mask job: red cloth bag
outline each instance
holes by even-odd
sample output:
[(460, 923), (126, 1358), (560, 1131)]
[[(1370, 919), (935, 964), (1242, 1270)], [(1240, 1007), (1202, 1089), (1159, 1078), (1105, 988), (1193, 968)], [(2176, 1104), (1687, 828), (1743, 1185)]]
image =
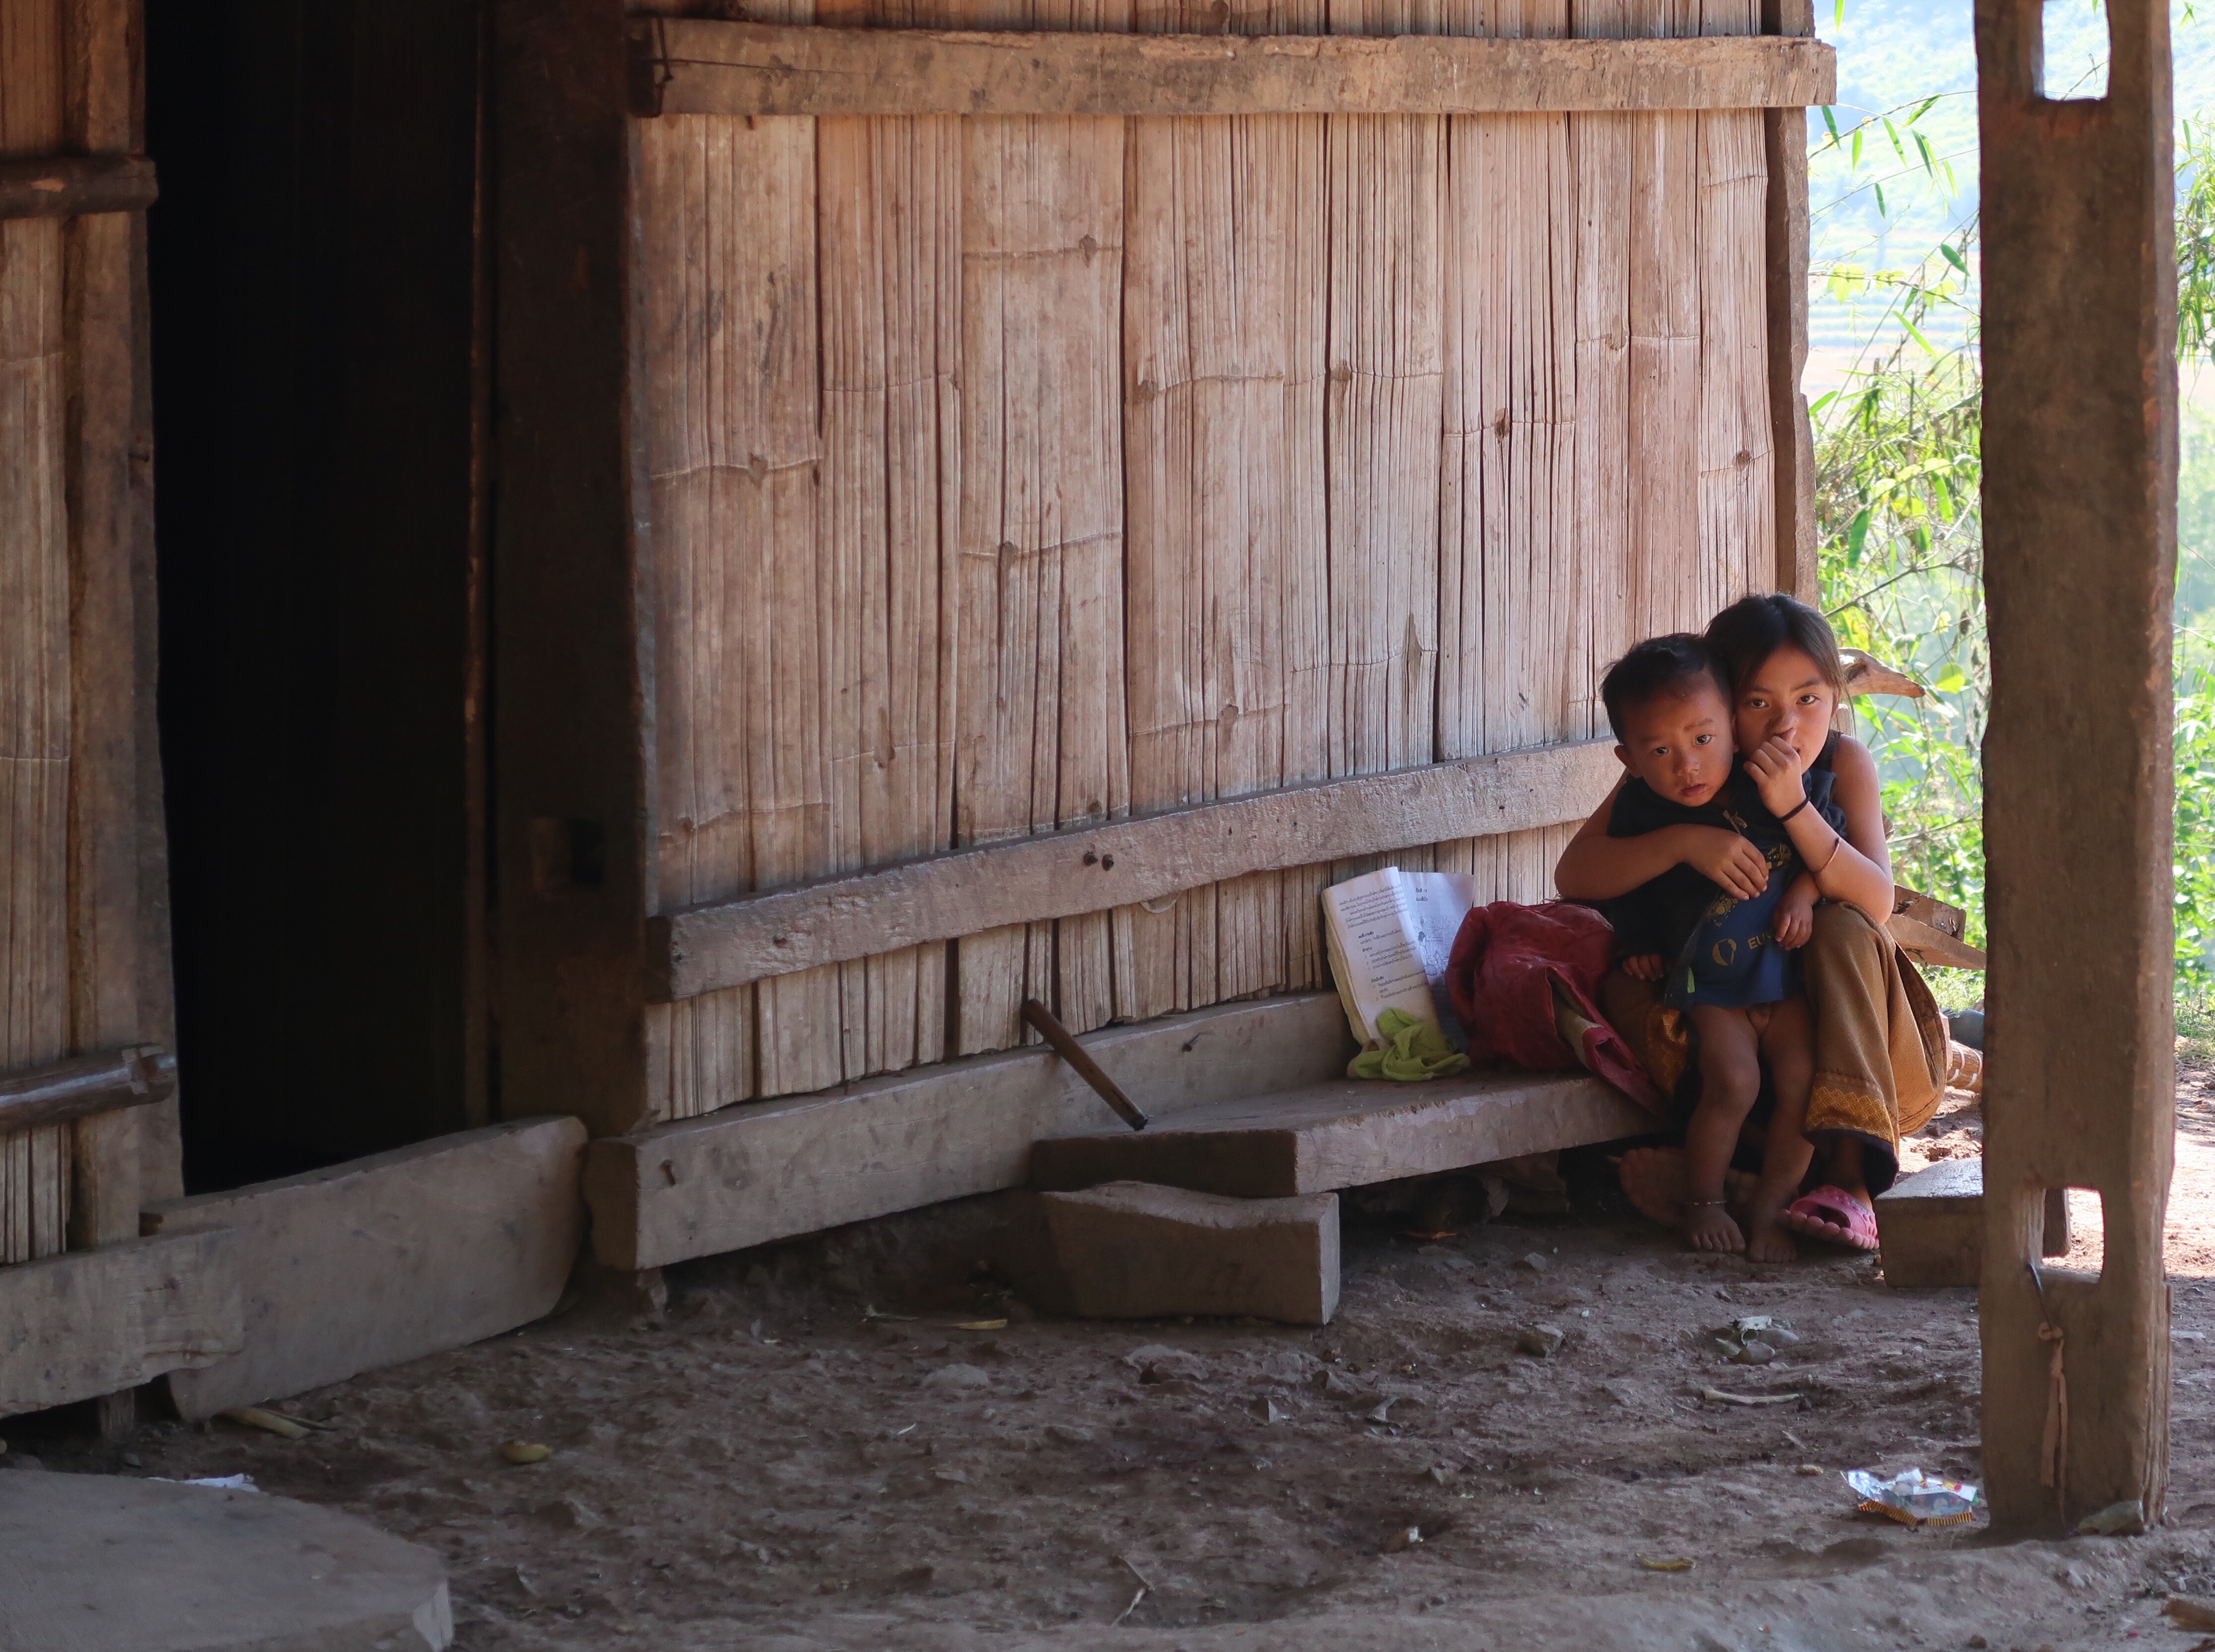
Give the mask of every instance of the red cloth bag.
[[(1641, 1105), (1664, 1113), (1663, 1100), (1627, 1044), (1598, 1009), (1599, 983), (1614, 963), (1615, 937), (1611, 927), (1598, 912), (1574, 903), (1556, 901), (1531, 906), (1501, 901), (1471, 910), (1456, 937), (1445, 976), (1450, 1002), (1469, 1039), (1468, 1055), (1476, 1067), (1510, 1064), (1534, 1071), (1556, 1071), (1582, 1065)], [(1555, 986), (1591, 1026), (1581, 1035), (1582, 1052), (1573, 1049), (1560, 1030)]]

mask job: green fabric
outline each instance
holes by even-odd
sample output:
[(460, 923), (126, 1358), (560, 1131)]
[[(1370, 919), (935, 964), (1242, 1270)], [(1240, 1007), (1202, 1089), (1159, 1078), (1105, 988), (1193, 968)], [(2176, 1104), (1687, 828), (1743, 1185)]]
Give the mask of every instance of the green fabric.
[(1397, 1010), (1387, 1009), (1379, 1016), (1378, 1030), (1384, 1041), (1380, 1047), (1363, 1051), (1353, 1061), (1349, 1071), (1355, 1078), (1414, 1081), (1451, 1076), (1469, 1067), (1468, 1056), (1454, 1049), (1437, 1024), (1417, 1020)]

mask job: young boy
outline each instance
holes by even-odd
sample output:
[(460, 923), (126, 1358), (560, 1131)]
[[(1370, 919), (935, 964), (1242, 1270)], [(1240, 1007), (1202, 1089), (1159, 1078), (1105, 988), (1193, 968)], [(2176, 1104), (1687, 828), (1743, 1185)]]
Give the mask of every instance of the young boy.
[[(1812, 1078), (1812, 1027), (1794, 953), (1808, 937), (1817, 891), (1782, 825), (1736, 762), (1729, 693), (1719, 666), (1698, 638), (1683, 633), (1641, 642), (1609, 670), (1600, 690), (1628, 775), (1611, 808), (1607, 834), (1626, 838), (1684, 825), (1732, 831), (1762, 851), (1770, 869), (1767, 888), (1755, 899), (1739, 900), (1694, 868), (1682, 863), (1604, 906), (1617, 932), (1620, 963), (1631, 975), (1663, 983), (1665, 1002), (1687, 1014), (1696, 1035), (1702, 1094), (1687, 1127), (1687, 1241), (1697, 1250), (1746, 1251), (1757, 1261), (1791, 1261), (1796, 1253), (1778, 1218), (1807, 1170), (1812, 1150), (1800, 1130)], [(1765, 1062), (1776, 1100), (1752, 1210), (1751, 1244), (1725, 1208), (1724, 1176), (1758, 1094)], [(1809, 772), (1806, 806), (1831, 815), (1828, 772)]]

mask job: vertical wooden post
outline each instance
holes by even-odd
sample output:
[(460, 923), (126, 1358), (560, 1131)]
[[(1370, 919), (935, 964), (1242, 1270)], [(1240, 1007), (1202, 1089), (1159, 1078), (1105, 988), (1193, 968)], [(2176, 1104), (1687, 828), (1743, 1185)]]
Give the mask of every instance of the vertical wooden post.
[[(139, 867), (136, 692), (138, 684), (133, 572), (135, 530), (131, 464), (134, 396), (132, 218), (107, 212), (71, 218), (64, 237), (66, 500), (70, 567), (71, 747), (69, 812), (70, 1044), (82, 1051), (133, 1043), (139, 1035)], [(64, 144), (72, 153), (127, 154), (132, 139), (132, 0), (64, 0)], [(74, 1127), (71, 1246), (85, 1249), (138, 1236), (139, 1115), (127, 1108), (82, 1120)], [(100, 1399), (101, 1431), (112, 1439), (129, 1434), (134, 1422), (133, 1395), (128, 1391)]]
[[(2171, 606), (2176, 451), (2170, 72), (2166, 0), (2109, 0), (2111, 88), (2104, 100), (2049, 101), (2040, 86), (2042, 0), (1977, 0), (1983, 224), (1985, 557), (1994, 682), (1985, 756), (1990, 930), (1986, 1244), (1982, 1288), (1984, 1462), (1995, 1528), (2016, 1534), (2059, 1530), (2103, 1506), (2135, 1500), (2156, 1520), (2166, 1491), (2169, 1348), (2162, 1234), (2173, 1151)], [(2102, 1274), (2034, 1274), (2046, 1189), (2067, 1184), (2098, 1189), (2105, 1207)]]
[[(1784, 107), (1763, 112), (1769, 175), (1767, 230), (1768, 349), (1776, 499), (1775, 587), (1813, 604), (1819, 595), (1811, 425), (1801, 384), (1807, 353), (1809, 222), (1807, 110)], [(1813, 0), (1763, 0), (1764, 34), (1810, 38), (1815, 34)]]
[(495, 0), (491, 84), (498, 366), (493, 564), (494, 635), (517, 640), (494, 656), (500, 1101), (506, 1115), (547, 1112), (577, 1114), (598, 1134), (621, 1132), (646, 1116), (647, 1066), (639, 952), (652, 831), (649, 737), (655, 725), (645, 519), (634, 405), (634, 321), (629, 273), (632, 168), (623, 18), (617, 0)]

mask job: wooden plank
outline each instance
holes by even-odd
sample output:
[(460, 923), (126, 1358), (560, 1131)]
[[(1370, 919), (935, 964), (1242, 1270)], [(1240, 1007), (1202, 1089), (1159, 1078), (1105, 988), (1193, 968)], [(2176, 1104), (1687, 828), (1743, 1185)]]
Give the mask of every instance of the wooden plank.
[[(140, 1037), (138, 783), (133, 495), (131, 467), (134, 393), (132, 224), (126, 217), (107, 212), (71, 218), (64, 227), (65, 457), (71, 569), (71, 1045), (78, 1049), (109, 1048)], [(132, 145), (132, 14), (130, 0), (64, 0), (64, 142), (84, 152), (119, 157)], [(139, 1114), (112, 1109), (80, 1117), (73, 1131), (71, 1245), (83, 1250), (136, 1236), (140, 1199)], [(126, 1434), (134, 1422), (132, 1397), (126, 1392), (102, 1397), (99, 1427), (109, 1439)]]
[[(70, 545), (67, 514), (67, 408), (63, 223), (38, 218), (0, 220), (0, 1071), (58, 1059), (70, 1041), (69, 924), (71, 762)], [(64, 138), (62, 39), (58, 0), (0, 0), (0, 160), (48, 157)], [(0, 1137), (0, 1263), (51, 1255), (65, 1244), (70, 1182), (67, 1127), (47, 1127)]]
[[(968, 845), (1119, 817), (1128, 811), (1124, 662), (1120, 369), (1124, 144), (1120, 121), (1013, 118), (965, 120), (963, 464), (958, 573), (956, 841)], [(971, 936), (957, 949), (959, 1052), (1003, 1047), (1022, 1041), (1021, 999), (1036, 996), (1076, 1031), (1103, 1024), (1113, 1012), (1108, 900), (1061, 909), (1067, 921)]]
[(1710, 612), (1699, 577), (1700, 292), (1697, 241), (1698, 124), (1693, 114), (1660, 114), (1633, 117), (1630, 125), (1629, 302), (1630, 353), (1629, 475), (1631, 478), (1629, 574), (1635, 635), (1702, 629)]
[(1621, 772), (1608, 740), (1505, 752), (1360, 779), (1318, 783), (1092, 828), (1024, 838), (658, 917), (649, 922), (651, 954), (660, 962), (647, 989), (657, 999), (681, 998), (885, 949), (1148, 900), (1242, 874), (1292, 868), (1445, 840), (1517, 832), (1583, 819)]
[(1442, 231), (1445, 123), (1433, 116), (1335, 116), (1328, 125), (1330, 378), (1326, 394), (1330, 650), (1329, 768), (1335, 775), (1374, 774), (1431, 761), (1434, 755), (1434, 703), (1439, 618), (1439, 527), (1443, 396)]
[(641, 530), (649, 486), (642, 464), (647, 402), (631, 287), (632, 134), (619, 71), (623, 20), (596, 0), (493, 0), (489, 150), (500, 158), (490, 233), (496, 251), (498, 399), (492, 623), (497, 634), (532, 642), (495, 651), (493, 681), (500, 1065), (505, 1093), (583, 1118), (597, 1130), (624, 1130), (652, 1114), (636, 950), (659, 815), (655, 765), (650, 538)]
[(1572, 117), (1572, 144), (1577, 172), (1575, 371), (1576, 418), (1573, 531), (1581, 551), (1586, 675), (1572, 685), (1579, 713), (1570, 721), (1574, 731), (1597, 737), (1611, 733), (1597, 691), (1599, 677), (1644, 631), (1632, 603), (1629, 532), (1629, 421), (1630, 391), (1629, 252), (1631, 117), (1594, 113)]
[[(819, 125), (817, 169), (822, 305), (823, 474), (818, 528), (835, 623), (825, 626), (831, 870), (885, 863), (951, 846), (954, 681), (940, 667), (950, 632), (940, 569), (955, 545), (958, 505), (961, 138), (955, 120), (829, 120)], [(942, 1059), (946, 1021), (947, 949), (931, 945), (850, 961), (840, 969), (845, 1076), (856, 1078)]]
[(0, 219), (71, 217), (80, 215), (141, 212), (153, 205), (158, 195), (154, 162), (143, 156), (111, 154), (87, 156), (55, 156), (28, 160), (0, 161)]
[[(869, 1079), (831, 1094), (759, 1102), (590, 1145), (584, 1178), (595, 1254), (614, 1268), (637, 1269), (737, 1249), (957, 1197), (1022, 1185), (1033, 1143), (1043, 1135), (1081, 1131), (1112, 1116), (1082, 1079), (1049, 1051), (1030, 1047), (953, 1061), (924, 1071)], [(1335, 994), (1313, 993), (1229, 1005), (1088, 1035), (1083, 1045), (1157, 1121), (1227, 1095), (1256, 1094), (1314, 1082), (1340, 1072), (1353, 1049)]]
[(1701, 175), (1697, 234), (1701, 316), (1698, 514), (1704, 606), (1710, 615), (1743, 595), (1771, 588), (1776, 572), (1773, 429), (1768, 366), (1765, 206), (1769, 174), (1760, 116), (1748, 110), (1698, 115)]
[(1915, 916), (1901, 913), (1889, 919), (1886, 927), (1899, 947), (1921, 964), (1984, 970), (1987, 966), (1987, 954), (1967, 944), (1955, 936)]
[(643, 116), (683, 114), (856, 116), (919, 115), (1200, 116), (1249, 114), (1445, 114), (1569, 110), (1753, 109), (1835, 101), (1834, 54), (1819, 41), (1769, 37), (1672, 40), (1484, 40), (1427, 33), (1362, 39), (1337, 29), (1332, 36), (1045, 34), (841, 29), (664, 19), (634, 24), (634, 110)]
[[(1813, 604), (1820, 598), (1812, 428), (1801, 382), (1807, 351), (1809, 228), (1807, 116), (1804, 110), (1770, 109), (1762, 114), (1769, 183), (1766, 208), (1766, 304), (1776, 540), (1775, 587)], [(1808, 38), (1814, 34), (1813, 0), (1764, 0), (1763, 29), (1766, 34)]]
[[(817, 517), (821, 439), (814, 122), (685, 116), (640, 128), (640, 212), (650, 379), (670, 390), (652, 399), (647, 431), (657, 563), (655, 671), (660, 820), (656, 879), (664, 906), (715, 899), (834, 870), (825, 753), (832, 590), (822, 575)], [(747, 1001), (712, 1002), (671, 1012), (668, 1116), (685, 1116), (756, 1094), (814, 1090), (842, 1078), (839, 976), (832, 970), (782, 980), (753, 994), (752, 1041)]]
[(1496, 1073), (1404, 1087), (1345, 1079), (1287, 1092), (1210, 1103), (1157, 1123), (1144, 1133), (1095, 1133), (1040, 1140), (1031, 1151), (1032, 1184), (1056, 1191), (1130, 1180), (1249, 1198), (1272, 1198), (1324, 1192), (1647, 1133), (1660, 1121), (1599, 1080), (1580, 1072), (1558, 1074)]
[(143, 1047), (74, 1058), (0, 1076), (0, 1129), (15, 1130), (83, 1119), (96, 1115), (166, 1102), (175, 1096), (176, 1063), (166, 1051)]
[[(1250, 793), (1322, 771), (1298, 756), (1298, 727), (1320, 724), (1319, 676), (1293, 666), (1301, 593), (1323, 589), (1323, 438), (1319, 390), (1323, 377), (1323, 121), (1298, 117), (1138, 120), (1131, 126), (1124, 320), (1132, 805), (1143, 811)], [(1282, 879), (1262, 873), (1116, 910), (1114, 918), (1118, 1016), (1138, 1019), (1288, 984)], [(1322, 23), (1320, 6), (1291, 20), (1253, 11), (1240, 24)], [(1164, 8), (1155, 19), (1166, 28), (1189, 21), (1182, 9)]]
[(292, 1177), (155, 1204), (145, 1212), (146, 1231), (163, 1236), (220, 1232), (236, 1242), (234, 1265), (245, 1337), (222, 1359), (172, 1376), (169, 1392), (187, 1419), (290, 1395), (505, 1332), (551, 1312), (568, 1282), (585, 1234), (579, 1181), (586, 1132), (578, 1120), (525, 1120), (464, 1132)]
[[(1989, 943), (1985, 1249), (1979, 1302), (1982, 1349), (1982, 1462), (1996, 1533), (2059, 1536), (2091, 1512), (2123, 1502), (2159, 1523), (2169, 1484), (2170, 1311), (2163, 1250), (2176, 1128), (2174, 1015), (2172, 627), (2177, 426), (2169, 7), (2155, 0), (2111, 0), (2105, 10), (2114, 50), (2107, 95), (2098, 101), (2048, 101), (2040, 78), (2040, 9), (1984, 2), (1977, 7), (1983, 267), (1985, 564), (1992, 664), (1991, 722), (1984, 745)], [(2105, 1238), (2099, 1276), (2034, 1271), (2047, 1190), (2065, 1186), (2099, 1193)], [(2049, 1452), (2056, 1370), (2068, 1390), (2066, 1438)]]
[(138, 1239), (0, 1268), (0, 1416), (16, 1415), (134, 1387), (167, 1372), (193, 1369), (237, 1354), (243, 1345), (236, 1236), (225, 1231)]

